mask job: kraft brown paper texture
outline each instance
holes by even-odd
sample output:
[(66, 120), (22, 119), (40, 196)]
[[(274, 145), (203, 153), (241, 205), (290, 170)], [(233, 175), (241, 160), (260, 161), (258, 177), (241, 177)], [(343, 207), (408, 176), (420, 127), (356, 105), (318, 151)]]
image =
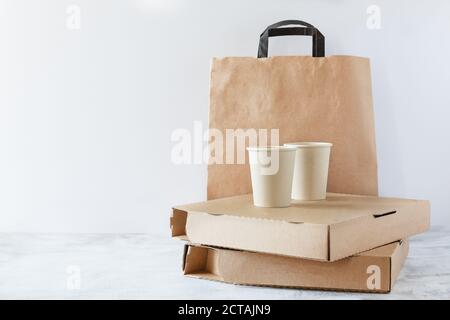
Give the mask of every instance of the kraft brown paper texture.
[[(213, 58), (211, 72), (209, 127), (221, 130), (225, 137), (225, 129), (249, 128), (262, 129), (279, 129), (280, 143), (303, 141), (325, 141), (333, 143), (331, 155), (328, 185), (328, 192), (369, 195), (378, 195), (376, 149), (369, 58), (346, 56), (334, 56), (319, 58), (304, 56), (281, 56), (260, 59), (249, 57), (237, 57)], [(250, 193), (251, 189), (250, 171), (248, 165), (248, 154), (245, 164), (208, 164), (208, 177), (207, 198), (212, 199)]]

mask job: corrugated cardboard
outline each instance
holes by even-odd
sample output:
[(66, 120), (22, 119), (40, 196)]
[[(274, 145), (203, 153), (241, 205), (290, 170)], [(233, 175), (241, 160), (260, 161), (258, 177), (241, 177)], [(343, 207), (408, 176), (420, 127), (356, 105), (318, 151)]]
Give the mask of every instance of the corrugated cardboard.
[(329, 263), (296, 258), (219, 248), (206, 247), (193, 245), (186, 245), (183, 267), (184, 274), (191, 277), (213, 280), (236, 284), (317, 289), (355, 291), (385, 293), (390, 292), (406, 257), (408, 252), (408, 241), (398, 241), (339, 261)]
[(260, 208), (253, 206), (251, 195), (238, 196), (174, 207), (171, 219), (172, 236), (187, 240), (193, 243), (266, 253), (283, 255), (323, 261), (334, 261), (425, 231), (429, 228), (429, 201), (336, 194), (328, 194), (326, 201), (294, 201), (289, 208)]

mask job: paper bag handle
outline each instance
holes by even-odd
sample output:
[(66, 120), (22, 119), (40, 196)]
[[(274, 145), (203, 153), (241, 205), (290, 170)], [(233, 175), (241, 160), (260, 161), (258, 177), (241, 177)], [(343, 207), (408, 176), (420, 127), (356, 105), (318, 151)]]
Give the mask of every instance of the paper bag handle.
[[(312, 57), (325, 57), (325, 39), (322, 33), (316, 28), (312, 25), (303, 21), (297, 20), (284, 20), (268, 26), (260, 36), (259, 46), (258, 51), (258, 58), (268, 58), (268, 43), (269, 37), (285, 36), (300, 35), (308, 36), (312, 36), (313, 45), (312, 48)], [(303, 27), (287, 27), (279, 28), (287, 25), (300, 25)]]

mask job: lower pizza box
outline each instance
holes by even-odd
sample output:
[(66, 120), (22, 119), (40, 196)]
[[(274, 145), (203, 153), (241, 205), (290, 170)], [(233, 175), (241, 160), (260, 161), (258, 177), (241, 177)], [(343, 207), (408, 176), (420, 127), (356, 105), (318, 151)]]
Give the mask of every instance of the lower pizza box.
[(214, 280), (233, 284), (299, 288), (344, 291), (354, 291), (384, 293), (390, 292), (405, 260), (408, 253), (408, 240), (400, 240), (344, 259), (332, 262), (325, 262), (299, 258), (213, 247), (190, 244), (186, 244), (183, 262), (183, 270), (185, 275), (196, 278)]

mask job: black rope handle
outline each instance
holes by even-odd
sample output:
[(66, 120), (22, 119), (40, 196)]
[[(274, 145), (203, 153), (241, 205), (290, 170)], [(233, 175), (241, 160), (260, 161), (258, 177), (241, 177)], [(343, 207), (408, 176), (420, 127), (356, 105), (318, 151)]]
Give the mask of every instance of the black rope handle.
[[(268, 58), (268, 47), (269, 37), (286, 36), (298, 35), (307, 36), (312, 36), (313, 45), (312, 48), (312, 57), (325, 57), (325, 38), (321, 32), (316, 28), (312, 25), (306, 22), (298, 20), (284, 20), (268, 26), (260, 36), (259, 46), (258, 51), (258, 58)], [(299, 25), (303, 27), (282, 27), (289, 25)]]

